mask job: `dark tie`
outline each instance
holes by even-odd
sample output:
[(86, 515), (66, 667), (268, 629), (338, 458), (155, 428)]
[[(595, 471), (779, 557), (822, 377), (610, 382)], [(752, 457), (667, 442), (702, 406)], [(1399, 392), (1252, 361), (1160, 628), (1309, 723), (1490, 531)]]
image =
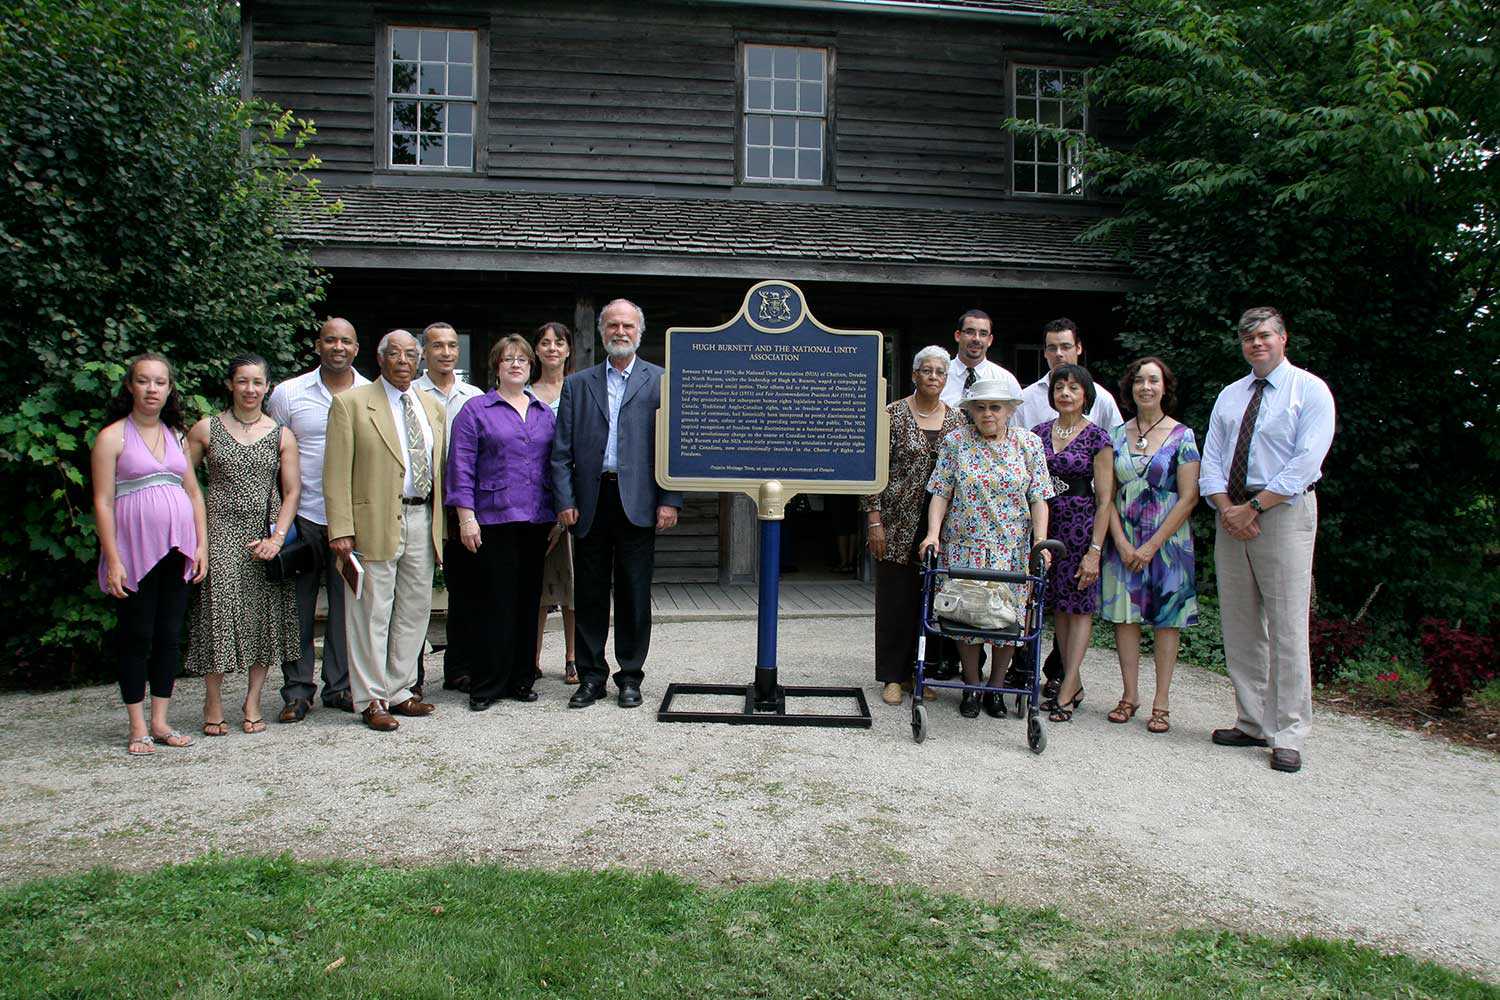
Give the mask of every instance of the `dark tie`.
[(1262, 378), (1254, 380), (1254, 390), (1243, 414), (1230, 467), (1227, 486), (1231, 502), (1236, 505), (1248, 502), (1247, 479), (1250, 444), (1265, 388), (1269, 385), (1269, 380)]
[(977, 378), (976, 367), (968, 367), (964, 385), (965, 393), (973, 385)]

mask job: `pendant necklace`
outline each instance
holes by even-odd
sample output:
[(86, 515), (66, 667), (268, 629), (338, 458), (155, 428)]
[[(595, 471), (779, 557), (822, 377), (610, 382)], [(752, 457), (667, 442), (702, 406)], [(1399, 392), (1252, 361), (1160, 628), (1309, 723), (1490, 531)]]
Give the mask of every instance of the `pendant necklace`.
[(1065, 428), (1058, 422), (1054, 422), (1054, 429), (1058, 436), (1064, 441), (1069, 440), (1077, 431), (1083, 422), (1080, 420), (1071, 427)]
[(241, 419), (232, 407), (230, 413), (232, 418), (239, 424), (243, 431), (249, 432), (255, 428), (259, 423), (261, 419), (261, 414), (257, 414), (255, 418), (248, 422)]
[(1139, 414), (1135, 421), (1138, 433), (1135, 445), (1137, 450), (1144, 451), (1147, 446), (1147, 435), (1167, 417), (1164, 412), (1150, 427), (1141, 432)]

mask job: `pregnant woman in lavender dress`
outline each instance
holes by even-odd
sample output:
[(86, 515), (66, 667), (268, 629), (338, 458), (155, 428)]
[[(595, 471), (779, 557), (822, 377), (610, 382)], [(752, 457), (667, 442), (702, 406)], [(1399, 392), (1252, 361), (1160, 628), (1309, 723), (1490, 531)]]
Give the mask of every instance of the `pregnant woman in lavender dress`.
[[(177, 667), (180, 636), (189, 594), (188, 581), (201, 582), (207, 570), (205, 511), (202, 495), (183, 451), (181, 402), (168, 361), (158, 354), (145, 353), (129, 360), (122, 389), (107, 407), (110, 423), (99, 432), (91, 453), (93, 503), (101, 549), (98, 582), (101, 591), (117, 600), (118, 625), (109, 647), (117, 661), (122, 696), (129, 719), (128, 753), (135, 757), (152, 754), (158, 744), (175, 748), (190, 746), (193, 740), (171, 728), (167, 715)], [(143, 707), (148, 678), (152, 697), (149, 726)]]
[(1042, 442), (1056, 495), (1050, 500), (1049, 537), (1062, 541), (1068, 551), (1055, 562), (1046, 587), (1046, 610), (1051, 612), (1065, 671), (1058, 694), (1049, 707), (1051, 721), (1068, 722), (1085, 694), (1078, 673), (1091, 636), (1093, 614), (1098, 610), (1101, 552), (1109, 527), (1108, 517), (1096, 517), (1099, 510), (1107, 510), (1113, 491), (1113, 448), (1107, 431), (1086, 419), (1097, 394), (1090, 374), (1080, 366), (1065, 363), (1052, 370), (1049, 383), (1052, 407), (1059, 415), (1032, 428)]

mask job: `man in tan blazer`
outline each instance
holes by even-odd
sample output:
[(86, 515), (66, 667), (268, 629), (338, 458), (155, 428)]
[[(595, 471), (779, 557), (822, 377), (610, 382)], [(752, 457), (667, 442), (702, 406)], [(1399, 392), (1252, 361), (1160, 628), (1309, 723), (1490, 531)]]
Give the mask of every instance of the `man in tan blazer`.
[(412, 695), (417, 659), (429, 625), (434, 564), (440, 564), (444, 521), (432, 513), (442, 505), (441, 486), (446, 424), (443, 408), (412, 386), (421, 354), (416, 339), (406, 330), (393, 330), (382, 338), (376, 351), (381, 378), (335, 397), (329, 413), (324, 466), (324, 483), (330, 548), (341, 561), (355, 553), (365, 572), (360, 597), (346, 590), (346, 625), (354, 706), (370, 728), (387, 733), (400, 727), (394, 715), (417, 717), (430, 714), (435, 708)]

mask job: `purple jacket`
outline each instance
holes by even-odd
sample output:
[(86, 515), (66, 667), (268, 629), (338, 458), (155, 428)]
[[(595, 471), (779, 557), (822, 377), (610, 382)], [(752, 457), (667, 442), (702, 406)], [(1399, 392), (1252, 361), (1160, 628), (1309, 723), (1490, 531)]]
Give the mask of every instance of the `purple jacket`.
[(467, 401), (454, 419), (443, 493), (445, 506), (472, 509), (481, 526), (518, 522), (547, 523), (556, 518), (548, 468), (556, 420), (550, 407), (531, 396), (525, 420), (493, 390)]

